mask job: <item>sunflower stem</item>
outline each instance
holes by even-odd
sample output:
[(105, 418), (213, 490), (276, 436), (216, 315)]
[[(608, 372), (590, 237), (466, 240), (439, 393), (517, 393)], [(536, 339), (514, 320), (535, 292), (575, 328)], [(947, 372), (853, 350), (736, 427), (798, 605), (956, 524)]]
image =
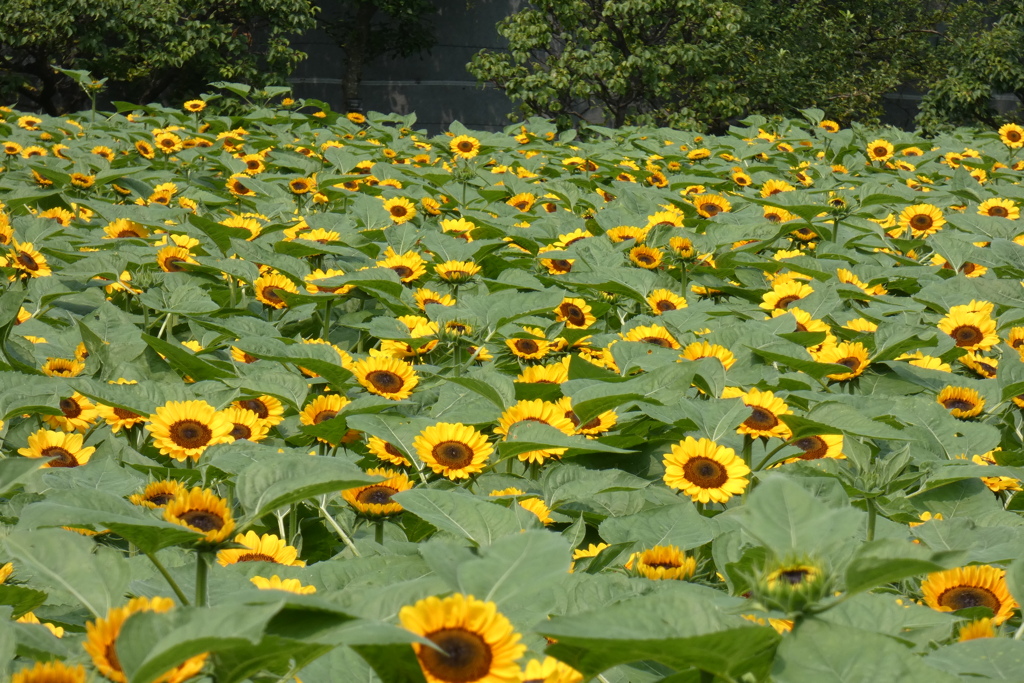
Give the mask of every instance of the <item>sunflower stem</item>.
[(333, 299), (329, 299), (326, 303), (323, 318), (323, 333), (322, 335), (323, 339), (327, 340), (329, 335), (333, 309)]
[(1016, 630), (1013, 636), (1013, 640), (1021, 640), (1024, 635), (1024, 623), (1022, 623), (1020, 627)]
[(384, 541), (384, 520), (377, 520), (375, 523), (375, 542), (379, 545), (383, 545)]
[(868, 508), (868, 516), (866, 537), (866, 541), (869, 542), (873, 541), (875, 536), (875, 530), (877, 514), (877, 510), (873, 499), (868, 498), (866, 501)]
[(298, 530), (298, 517), (297, 519), (298, 505), (294, 502), (290, 507), (288, 518), (289, 518), (289, 530), (288, 537), (290, 545), (294, 545)]
[(208, 601), (208, 591), (207, 587), (208, 567), (207, 557), (208, 553), (204, 552), (196, 552), (196, 571), (195, 594), (195, 602), (197, 606), (206, 606)]
[(154, 553), (148, 552), (144, 552), (145, 556), (150, 560), (169, 585), (183, 606), (189, 606), (190, 602), (184, 594), (180, 587), (162, 564), (156, 557)]
[(744, 441), (742, 450), (742, 454), (745, 464), (750, 468), (752, 464), (752, 451), (753, 437), (748, 434), (744, 434)]
[(328, 523), (335, 531), (344, 543), (352, 552), (356, 557), (360, 557), (361, 555), (351, 539), (344, 531), (333, 517), (328, 512), (325, 508), (322, 501), (318, 508)]

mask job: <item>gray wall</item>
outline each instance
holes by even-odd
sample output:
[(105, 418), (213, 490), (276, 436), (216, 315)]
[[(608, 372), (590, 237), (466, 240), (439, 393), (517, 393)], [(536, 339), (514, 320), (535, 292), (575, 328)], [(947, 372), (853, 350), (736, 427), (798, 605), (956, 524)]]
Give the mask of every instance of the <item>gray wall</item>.
[[(495, 31), (496, 23), (525, 3), (521, 0), (436, 0), (440, 12), (432, 19), (438, 42), (429, 53), (401, 59), (379, 59), (368, 64), (364, 70), (361, 90), (364, 110), (404, 114), (416, 112), (418, 128), (425, 128), (432, 133), (445, 129), (451, 121), (457, 120), (469, 127), (484, 130), (499, 130), (509, 124), (508, 115), (514, 107), (503, 93), (492, 86), (480, 86), (465, 68), (473, 54), (483, 48), (502, 48), (505, 41)], [(290, 78), (296, 96), (322, 100), (338, 111), (346, 110), (341, 95), (341, 80), (343, 73), (343, 53), (325, 33), (312, 31), (293, 41), (293, 46), (310, 54)]]

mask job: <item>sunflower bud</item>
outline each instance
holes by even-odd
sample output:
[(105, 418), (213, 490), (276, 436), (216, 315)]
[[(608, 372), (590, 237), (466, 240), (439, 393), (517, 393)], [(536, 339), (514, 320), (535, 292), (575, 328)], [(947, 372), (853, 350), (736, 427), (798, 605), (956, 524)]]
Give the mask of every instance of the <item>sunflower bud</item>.
[(816, 560), (805, 556), (782, 560), (771, 560), (764, 569), (762, 575), (754, 586), (754, 594), (767, 608), (779, 610), (789, 614), (803, 611), (809, 606), (822, 599), (829, 591), (831, 580), (826, 567)]

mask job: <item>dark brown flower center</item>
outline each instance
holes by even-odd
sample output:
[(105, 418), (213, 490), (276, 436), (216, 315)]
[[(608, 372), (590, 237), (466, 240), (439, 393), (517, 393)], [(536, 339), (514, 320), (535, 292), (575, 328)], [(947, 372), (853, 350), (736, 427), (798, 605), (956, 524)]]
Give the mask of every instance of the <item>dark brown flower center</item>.
[(642, 264), (649, 265), (653, 264), (657, 261), (651, 254), (644, 252), (638, 252), (633, 255), (633, 258), (637, 261)]
[(403, 265), (397, 265), (391, 269), (402, 279), (410, 277), (413, 273), (412, 269), (407, 266)]
[(562, 259), (553, 259), (551, 263), (552, 268), (558, 272), (570, 272), (572, 268), (572, 265), (570, 261)]
[(968, 399), (958, 398), (953, 398), (943, 401), (942, 405), (947, 409), (952, 410), (968, 411), (973, 409), (976, 407), (974, 403)]
[(435, 679), (449, 683), (469, 683), (482, 679), (489, 674), (493, 656), (490, 647), (481, 635), (461, 628), (441, 629), (425, 636), (440, 648), (440, 652), (431, 648), (422, 647), (418, 654), (422, 667)]
[(134, 412), (121, 408), (114, 408), (113, 411), (115, 415), (119, 418), (123, 420), (127, 420), (138, 419), (142, 417), (138, 414)]
[(836, 364), (842, 365), (852, 370), (857, 370), (860, 366), (860, 362), (858, 358), (848, 357), (835, 361)]
[(710, 216), (714, 216), (721, 211), (721, 207), (716, 204), (712, 203), (704, 203), (699, 207), (702, 211)]
[(404, 385), (403, 379), (396, 373), (386, 370), (376, 370), (367, 374), (366, 379), (378, 390), (383, 392), (394, 393), (400, 391)]
[(245, 409), (255, 413), (260, 419), (266, 419), (269, 415), (269, 408), (261, 401), (257, 399), (247, 399), (239, 402), (240, 406)]
[(988, 589), (977, 586), (957, 586), (945, 590), (938, 598), (938, 603), (955, 611), (973, 607), (987, 607), (997, 614), (1001, 606), (1001, 601)]
[(985, 338), (980, 329), (972, 325), (961, 325), (954, 329), (950, 335), (955, 341), (958, 347), (972, 346), (980, 343)]
[(81, 405), (76, 401), (70, 398), (60, 399), (59, 406), (61, 410), (67, 418), (77, 418), (83, 411)]
[(682, 566), (680, 563), (669, 560), (657, 562), (643, 562), (644, 565), (653, 569), (659, 568), (672, 569), (678, 568)]
[(170, 439), (179, 447), (189, 449), (205, 447), (213, 436), (209, 426), (197, 420), (185, 419), (173, 423), (168, 430)]
[(801, 297), (794, 295), (790, 295), (781, 298), (777, 301), (775, 307), (779, 309), (786, 309), (788, 306), (790, 304), (801, 299)]
[(249, 439), (252, 435), (252, 430), (246, 425), (237, 423), (233, 423), (231, 434), (232, 438), (236, 440), (243, 439)]
[(172, 494), (164, 492), (153, 494), (146, 498), (147, 501), (159, 507), (165, 506), (168, 502), (174, 498)]
[(784, 582), (794, 586), (802, 583), (809, 577), (811, 573), (808, 569), (802, 568), (795, 568), (781, 571), (779, 574), (779, 578)]
[(116, 654), (115, 647), (117, 642), (116, 637), (107, 645), (105, 652), (105, 656), (111, 668), (118, 672), (122, 672), (123, 670)]
[(581, 308), (574, 304), (568, 303), (563, 303), (560, 307), (560, 311), (563, 317), (570, 323), (577, 326), (583, 326), (586, 322), (586, 317)]
[(877, 146), (872, 150), (875, 157), (885, 157), (888, 153), (888, 148), (881, 146)]
[(750, 429), (759, 430), (770, 430), (780, 423), (778, 419), (770, 410), (761, 407), (752, 407), (752, 414), (742, 424)]
[(1004, 135), (1008, 140), (1012, 142), (1016, 142), (1021, 141), (1022, 137), (1021, 133), (1015, 130), (1010, 130)]
[(517, 339), (514, 343), (516, 350), (523, 354), (533, 354), (539, 352), (539, 345), (536, 341), (528, 339)]
[(42, 449), (41, 453), (43, 457), (48, 457), (53, 458), (48, 462), (48, 466), (52, 468), (57, 467), (63, 468), (76, 467), (80, 464), (71, 452), (61, 447), (55, 446), (51, 446)]
[(474, 147), (473, 143), (469, 141), (462, 141), (458, 143), (457, 148), (462, 152), (469, 152), (473, 151)]
[(33, 256), (25, 252), (19, 251), (17, 257), (17, 261), (25, 268), (32, 271), (37, 271), (40, 267), (33, 257)]
[(677, 310), (677, 307), (670, 300), (663, 299), (656, 302), (655, 308), (659, 311), (665, 312), (663, 311)]
[(1002, 206), (993, 206), (988, 209), (987, 213), (989, 216), (1002, 217), (1007, 217), (1009, 214), (1008, 210)]
[(798, 440), (792, 444), (805, 452), (800, 456), (800, 459), (807, 460), (820, 459), (827, 453), (828, 447), (824, 439), (818, 436), (809, 436)]
[(398, 492), (397, 489), (382, 484), (367, 487), (359, 491), (355, 498), (361, 503), (366, 504), (386, 505), (392, 502), (391, 497)]
[(188, 525), (204, 532), (207, 532), (221, 529), (224, 525), (225, 521), (221, 516), (211, 511), (203, 510), (189, 510), (179, 515), (179, 519)]
[(282, 289), (274, 286), (267, 286), (262, 289), (262, 296), (269, 301), (276, 304), (284, 301), (279, 295), (278, 293)]
[(671, 342), (667, 339), (661, 337), (649, 336), (650, 337), (645, 337), (640, 340), (647, 343), (665, 348), (671, 348), (672, 346)]
[(435, 460), (440, 464), (451, 469), (460, 469), (469, 465), (472, 463), (474, 452), (470, 446), (460, 441), (445, 441), (435, 445), (432, 449), (431, 453)]
[(276, 562), (276, 559), (265, 554), (252, 552), (254, 553), (245, 553), (238, 557), (237, 562), (252, 562), (256, 561), (271, 562)]
[(931, 216), (924, 214), (916, 214), (911, 218), (909, 222), (912, 228), (919, 231), (925, 230), (931, 227), (934, 222)]
[(164, 259), (164, 269), (169, 272), (180, 272), (184, 269), (177, 264), (185, 263), (185, 259), (176, 256), (172, 256)]
[(688, 460), (683, 467), (683, 474), (687, 481), (701, 488), (709, 489), (722, 487), (728, 480), (728, 473), (723, 465), (712, 459), (701, 456)]
[(319, 424), (327, 420), (332, 419), (338, 414), (338, 411), (330, 410), (323, 410), (313, 415), (313, 424)]

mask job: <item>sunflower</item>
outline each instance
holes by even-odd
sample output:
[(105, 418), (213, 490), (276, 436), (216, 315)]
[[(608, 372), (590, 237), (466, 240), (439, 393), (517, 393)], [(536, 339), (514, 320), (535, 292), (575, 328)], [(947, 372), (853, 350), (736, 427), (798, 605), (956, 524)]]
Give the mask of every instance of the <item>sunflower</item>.
[(110, 238), (138, 238), (143, 239), (149, 236), (149, 231), (140, 224), (125, 218), (119, 218), (107, 224), (103, 229), (106, 236), (105, 239)]
[(942, 362), (941, 358), (926, 355), (919, 351), (909, 354), (902, 354), (894, 359), (897, 360), (906, 360), (912, 365), (918, 367), (946, 372), (952, 372), (952, 368), (950, 364)]
[(460, 261), (450, 260), (443, 263), (435, 265), (434, 270), (436, 275), (443, 280), (450, 283), (465, 283), (481, 271), (481, 267), (471, 261)]
[(276, 309), (281, 309), (287, 307), (287, 302), (280, 296), (281, 292), (298, 294), (298, 288), (290, 279), (276, 272), (270, 272), (259, 277), (253, 283), (253, 290), (256, 299), (266, 305)]
[(741, 397), (745, 405), (751, 409), (751, 415), (736, 429), (737, 433), (758, 437), (789, 439), (791, 435), (791, 431), (787, 425), (778, 418), (782, 415), (793, 413), (782, 399), (777, 397), (770, 391), (763, 391), (753, 388)]
[(517, 209), (521, 212), (529, 212), (536, 202), (537, 197), (531, 193), (521, 193), (515, 195), (506, 201), (505, 203), (512, 207)]
[(675, 254), (681, 258), (686, 259), (692, 258), (696, 252), (690, 238), (675, 236), (669, 239), (669, 246)]
[(23, 148), (21, 152), (21, 156), (26, 159), (36, 157), (48, 156), (48, 152), (45, 148), (35, 145), (31, 145)]
[[(308, 426), (320, 424), (328, 420), (334, 419), (350, 402), (348, 398), (335, 394), (327, 394), (318, 396), (303, 408), (299, 416), (301, 424)], [(318, 437), (320, 441), (328, 442)]]
[(171, 132), (166, 132), (157, 133), (154, 137), (154, 147), (165, 154), (170, 154), (179, 151), (183, 149), (182, 138)]
[(981, 215), (1005, 218), (1011, 220), (1017, 220), (1020, 216), (1020, 209), (1013, 200), (1000, 198), (990, 198), (979, 205), (977, 214)]
[(868, 348), (859, 342), (844, 342), (835, 345), (822, 347), (819, 351), (811, 353), (813, 359), (819, 363), (829, 363), (841, 365), (849, 368), (850, 372), (836, 373), (827, 375), (828, 378), (837, 381), (844, 381), (859, 376), (868, 365)]
[(135, 148), (139, 155), (147, 159), (153, 159), (155, 156), (155, 149), (148, 141), (140, 140), (134, 143)]
[(697, 360), (703, 358), (717, 358), (722, 364), (725, 370), (729, 370), (736, 362), (735, 356), (727, 349), (721, 345), (711, 344), (705, 341), (691, 343), (683, 349), (679, 358), (687, 360)]
[(634, 572), (639, 576), (654, 580), (685, 580), (693, 576), (696, 571), (696, 558), (687, 556), (678, 546), (662, 546), (658, 545), (641, 552), (633, 553), (625, 564), (625, 568)]
[(388, 268), (394, 271), (403, 283), (409, 283), (426, 274), (425, 262), (415, 251), (408, 251), (401, 255), (396, 254), (389, 246), (385, 251), (382, 258), (375, 263), (376, 267)]
[(842, 455), (843, 441), (843, 436), (838, 434), (826, 434), (802, 437), (791, 444), (804, 452), (800, 455), (785, 462), (789, 463), (801, 460), (815, 460), (823, 458), (842, 459), (846, 456)]
[(303, 277), (306, 284), (306, 290), (311, 293), (330, 293), (338, 296), (342, 296), (346, 295), (354, 289), (354, 285), (339, 285), (333, 286), (316, 284), (320, 281), (331, 278), (344, 276), (345, 272), (338, 269), (329, 268), (326, 271), (319, 268)]
[(3, 150), (7, 155), (11, 156), (15, 156), (20, 154), (23, 149), (21, 145), (15, 142), (11, 141), (6, 141), (2, 143)]
[(410, 396), (414, 387), (418, 384), (418, 378), (410, 364), (399, 359), (387, 357), (371, 357), (353, 363), (349, 369), (355, 376), (358, 382), (370, 392), (392, 400), (402, 400)]
[(167, 246), (160, 250), (156, 255), (156, 260), (160, 268), (165, 272), (180, 272), (184, 270), (180, 264), (188, 264), (197, 265), (198, 263), (193, 257), (191, 253), (188, 249), (176, 246)]
[(299, 177), (289, 181), (288, 185), (289, 189), (292, 193), (297, 195), (306, 194), (316, 189), (315, 180), (314, 178)]
[(413, 484), (405, 473), (385, 468), (375, 468), (367, 471), (367, 474), (387, 477), (384, 481), (345, 490), (341, 492), (342, 497), (358, 512), (369, 517), (381, 517), (399, 513), (404, 510), (399, 503), (392, 501), (392, 496), (397, 493), (411, 489)]
[(27, 440), (28, 447), (17, 450), (21, 455), (31, 458), (49, 458), (43, 467), (50, 468), (58, 467), (63, 468), (77, 467), (87, 463), (95, 451), (95, 447), (83, 447), (83, 434), (58, 432), (41, 429), (30, 435)]
[(742, 493), (750, 482), (744, 477), (750, 473), (750, 468), (735, 453), (733, 449), (722, 446), (706, 438), (697, 439), (687, 437), (673, 446), (663, 461), (665, 467), (664, 482), (671, 488), (680, 490), (696, 502), (705, 503), (711, 502), (724, 503), (734, 495)]
[(414, 203), (408, 199), (403, 197), (394, 197), (383, 202), (383, 207), (388, 213), (393, 224), (403, 224), (409, 222), (418, 214)]
[(51, 276), (52, 272), (44, 256), (39, 252), (35, 250), (33, 243), (20, 243), (15, 240), (12, 241), (13, 251), (10, 256), (10, 265), (21, 271), (27, 276), (31, 278)]
[(273, 427), (283, 421), (283, 406), (280, 401), (272, 396), (267, 395), (263, 395), (256, 398), (240, 399), (232, 405), (255, 413), (258, 418), (266, 423), (269, 427)]
[(1024, 146), (1024, 128), (1017, 124), (1011, 123), (1006, 123), (998, 129), (998, 133), (1001, 140), (1004, 144), (1013, 149), (1018, 149)]
[(69, 432), (74, 431), (79, 431), (83, 432), (89, 429), (98, 417), (98, 412), (94, 404), (78, 392), (74, 392), (71, 397), (63, 398), (58, 403), (63, 415), (43, 415), (42, 419), (54, 429), (62, 429)]
[(445, 598), (429, 597), (399, 611), (399, 618), (403, 627), (433, 643), (438, 649), (427, 647), (415, 642), (412, 646), (428, 683), (518, 683), (520, 679), (516, 661), (526, 652), (526, 646), (520, 643), (521, 637), (493, 603), (478, 600), (472, 597), (457, 593)]
[[(86, 623), (86, 640), (83, 644), (84, 649), (91, 657), (94, 665), (101, 674), (110, 680), (119, 683), (126, 683), (127, 679), (116, 656), (117, 640), (125, 621), (133, 614), (141, 612), (165, 613), (175, 608), (175, 604), (170, 598), (162, 597), (147, 598), (139, 597), (131, 600), (124, 606), (111, 609), (106, 616)], [(181, 683), (198, 674), (204, 666), (207, 657), (205, 653), (193, 657), (157, 678), (160, 683)]]
[(685, 298), (674, 293), (670, 290), (666, 289), (656, 289), (646, 299), (652, 310), (655, 315), (660, 315), (665, 312), (686, 308), (688, 305)]
[(905, 208), (900, 214), (898, 224), (903, 229), (910, 228), (913, 237), (920, 238), (935, 234), (946, 224), (941, 209), (930, 204), (917, 204)]
[(591, 436), (595, 436), (607, 432), (616, 424), (618, 416), (614, 410), (610, 410), (603, 412), (586, 423), (580, 425), (580, 420), (571, 407), (571, 397), (562, 397), (556, 404), (563, 412), (566, 418), (574, 425), (576, 433)]
[(451, 140), (449, 146), (452, 153), (456, 156), (465, 159), (470, 159), (476, 156), (480, 149), (480, 142), (477, 138), (466, 135), (460, 135)]
[(135, 505), (152, 509), (163, 508), (178, 495), (187, 491), (185, 485), (180, 481), (169, 479), (149, 483), (140, 493), (129, 495), (129, 501)]
[(839, 124), (837, 122), (830, 120), (822, 120), (817, 126), (826, 132), (831, 133), (835, 133), (839, 132), (840, 128)]
[(158, 407), (155, 413), (150, 416), (146, 429), (152, 433), (154, 444), (162, 454), (170, 456), (174, 460), (183, 461), (189, 458), (196, 462), (208, 446), (231, 442), (232, 425), (224, 415), (202, 400), (172, 401)]
[(427, 304), (436, 304), (447, 307), (456, 305), (456, 300), (449, 295), (436, 292), (426, 288), (420, 288), (412, 295), (417, 305), (421, 310), (426, 311)]
[(84, 189), (88, 189), (94, 185), (96, 177), (95, 175), (91, 175), (79, 173), (72, 173), (70, 176), (70, 182), (75, 186)]
[(973, 565), (929, 574), (920, 586), (926, 604), (933, 609), (944, 612), (951, 612), (974, 607), (987, 607), (993, 612), (992, 623), (998, 625), (1009, 619), (1018, 606), (1008, 589), (1005, 578), (1005, 571), (988, 565)]
[[(565, 415), (565, 411), (557, 404), (538, 399), (533, 400), (521, 400), (502, 413), (494, 432), (507, 438), (512, 426), (521, 422), (539, 422), (551, 426), (567, 435), (575, 434), (575, 426)], [(564, 454), (567, 449), (563, 448), (550, 448), (518, 454), (518, 458), (524, 462), (530, 462), (543, 463), (546, 459), (559, 457)]]
[(991, 379), (996, 377), (998, 368), (998, 358), (993, 358), (985, 357), (975, 352), (969, 352), (959, 358), (960, 362), (968, 367), (983, 378)]
[(167, 503), (163, 515), (164, 520), (205, 534), (205, 540), (209, 543), (218, 543), (226, 540), (234, 529), (235, 523), (226, 500), (215, 495), (211, 490), (196, 487), (188, 491), (182, 491)]
[(183, 110), (193, 113), (198, 113), (204, 110), (206, 106), (206, 102), (202, 100), (194, 99), (186, 101), (183, 105)]
[(218, 551), (216, 558), (219, 565), (226, 566), (237, 563), (258, 561), (275, 563), (288, 566), (305, 567), (305, 562), (297, 559), (297, 549), (287, 544), (284, 540), (273, 534), (265, 534), (259, 536), (251, 530), (243, 534), (237, 534), (233, 540), (235, 544), (244, 545), (245, 549), (225, 549)]
[(391, 464), (404, 467), (408, 467), (412, 464), (410, 460), (392, 444), (375, 436), (370, 436), (367, 441), (367, 450), (379, 459)]
[(958, 642), (962, 642), (982, 638), (993, 638), (997, 635), (991, 618), (982, 618), (970, 622), (964, 623), (959, 629), (957, 638)]
[(246, 173), (237, 173), (231, 175), (225, 185), (228, 190), (234, 195), (247, 197), (252, 196), (256, 196), (257, 193), (245, 185), (245, 181), (249, 178)]
[(773, 195), (785, 192), (795, 191), (795, 187), (784, 180), (776, 179), (769, 179), (761, 186), (760, 193), (761, 198), (766, 198)]
[(628, 254), (629, 260), (635, 265), (641, 268), (652, 270), (658, 268), (661, 264), (664, 256), (663, 252), (659, 249), (642, 245), (638, 245), (631, 248)]
[(81, 664), (74, 666), (69, 666), (58, 660), (47, 662), (38, 662), (30, 668), (23, 668), (12, 676), (11, 683), (86, 683), (86, 673), (84, 668)]
[[(97, 404), (96, 409), (99, 417), (106, 421), (107, 425), (111, 427), (111, 431), (116, 434), (123, 428), (129, 428), (146, 421), (147, 417), (123, 408), (110, 406), (103, 404)], [(117, 384), (133, 383), (124, 381)]]
[(633, 240), (637, 243), (642, 243), (646, 238), (649, 229), (632, 226), (617, 226), (606, 231), (605, 234), (613, 243), (620, 243), (629, 240)]
[(524, 509), (532, 513), (546, 526), (551, 524), (555, 521), (550, 515), (551, 510), (544, 501), (539, 498), (533, 497), (523, 499), (518, 501), (518, 505)]
[(297, 579), (281, 579), (278, 575), (274, 575), (268, 579), (264, 577), (256, 576), (250, 578), (250, 582), (254, 584), (259, 590), (276, 590), (288, 592), (296, 594), (312, 594), (316, 592), (316, 587), (312, 585), (304, 585)]
[(483, 470), (494, 451), (484, 435), (472, 427), (457, 423), (438, 423), (424, 429), (414, 440), (412, 445), (421, 461), (435, 472), (453, 480), (464, 479)]
[(705, 218), (711, 218), (719, 213), (723, 213), (731, 211), (731, 204), (726, 198), (718, 195), (710, 194), (701, 194), (693, 197), (690, 200), (697, 210), (699, 215)]
[(679, 349), (680, 345), (674, 337), (665, 327), (658, 325), (651, 325), (649, 326), (637, 326), (632, 328), (624, 335), (620, 333), (620, 337), (626, 341), (631, 341), (642, 342), (666, 348)]
[(789, 280), (774, 285), (772, 289), (762, 296), (762, 303), (758, 306), (766, 310), (771, 311), (778, 309), (783, 311), (792, 303), (807, 297), (814, 293), (813, 288), (803, 282), (795, 280)]
[(596, 317), (592, 315), (591, 308), (583, 299), (566, 297), (554, 310), (557, 321), (565, 323), (566, 327), (572, 329), (584, 329), (588, 328), (596, 321)]
[(581, 683), (584, 679), (583, 675), (568, 665), (550, 656), (546, 656), (542, 662), (532, 658), (521, 671), (519, 680), (523, 683)]
[(258, 442), (266, 438), (270, 426), (253, 412), (246, 409), (232, 406), (221, 411), (232, 426), (230, 434), (233, 440), (246, 440), (252, 442)]
[(514, 381), (520, 383), (536, 383), (559, 384), (569, 380), (567, 364), (561, 361), (546, 365), (536, 365), (527, 367), (516, 377)]
[(993, 303), (972, 300), (970, 304), (951, 307), (947, 316), (940, 320), (938, 324), (938, 329), (952, 337), (957, 346), (968, 351), (986, 351), (999, 342), (999, 338), (996, 332), (996, 323), (991, 317)]
[(975, 389), (947, 386), (938, 393), (936, 401), (948, 410), (953, 417), (962, 419), (974, 417), (981, 413), (986, 402)]
[(528, 360), (534, 360), (542, 358), (552, 351), (552, 347), (551, 343), (544, 339), (519, 337), (515, 338), (510, 338), (505, 340), (506, 345), (517, 358)]
[(893, 156), (894, 150), (894, 146), (889, 142), (883, 139), (877, 139), (867, 144), (867, 154), (870, 161), (887, 161)]

